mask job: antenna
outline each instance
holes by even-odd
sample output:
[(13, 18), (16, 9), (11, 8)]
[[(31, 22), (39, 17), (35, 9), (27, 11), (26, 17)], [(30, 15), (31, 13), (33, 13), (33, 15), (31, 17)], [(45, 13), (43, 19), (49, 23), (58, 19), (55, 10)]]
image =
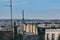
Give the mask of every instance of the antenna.
[(8, 5), (3, 5), (6, 6), (10, 7), (11, 19), (11, 28), (12, 26), (12, 0), (10, 0), (10, 4)]
[(11, 19), (11, 28), (12, 26), (12, 0), (10, 0), (10, 7)]

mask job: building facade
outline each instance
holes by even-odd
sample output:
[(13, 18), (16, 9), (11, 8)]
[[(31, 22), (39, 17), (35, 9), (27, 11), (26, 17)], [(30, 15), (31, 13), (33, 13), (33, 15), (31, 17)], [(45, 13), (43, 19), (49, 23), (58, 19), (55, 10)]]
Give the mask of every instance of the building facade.
[[(24, 24), (21, 25), (21, 21), (22, 21), (21, 19), (13, 19), (12, 23), (13, 27), (12, 27), (12, 30), (14, 28), (14, 25), (13, 25), (15, 20), (16, 21), (17, 30), (19, 32), (29, 33), (29, 32), (35, 35), (38, 35), (38, 27), (47, 28), (47, 27), (60, 27), (60, 20), (37, 20), (37, 19), (24, 19), (24, 22), (25, 22)], [(9, 28), (11, 27), (11, 22), (10, 19), (2, 19), (0, 20), (0, 30), (3, 30), (4, 31), (4, 30), (10, 30)], [(3, 29), (5, 29), (3, 30)], [(23, 26), (22, 26), (23, 25)]]
[(60, 29), (45, 29), (45, 40), (60, 40)]
[(33, 35), (38, 35), (37, 29), (37, 25), (33, 23), (26, 23), (28, 24), (24, 24), (24, 31), (28, 33), (29, 32), (35, 34)]

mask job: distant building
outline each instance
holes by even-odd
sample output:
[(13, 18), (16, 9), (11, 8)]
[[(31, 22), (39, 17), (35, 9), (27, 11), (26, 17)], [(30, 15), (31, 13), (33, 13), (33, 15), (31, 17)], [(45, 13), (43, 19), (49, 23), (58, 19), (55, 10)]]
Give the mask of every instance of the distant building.
[[(24, 34), (29, 33), (33, 33), (31, 34), (38, 35), (39, 34), (38, 29), (38, 27), (41, 27), (45, 29), (46, 28), (50, 27), (55, 28), (53, 27), (60, 28), (60, 20), (43, 20), (31, 19), (24, 19), (25, 24), (24, 22), (23, 26), (21, 26), (21, 21), (23, 20), (19, 19), (13, 19), (13, 21), (12, 22), (16, 21), (17, 25), (16, 23), (17, 27), (17, 29), (18, 33), (22, 32), (20, 33), (24, 32)], [(14, 27), (11, 27), (11, 22), (10, 19), (0, 19), (0, 27), (1, 25), (0, 29), (2, 29), (0, 31), (6, 31), (13, 30)], [(12, 23), (12, 25), (13, 24), (15, 23)], [(14, 26), (15, 25), (13, 25), (13, 26)], [(22, 28), (21, 29), (21, 27), (22, 27)], [(11, 28), (13, 29), (10, 29)]]

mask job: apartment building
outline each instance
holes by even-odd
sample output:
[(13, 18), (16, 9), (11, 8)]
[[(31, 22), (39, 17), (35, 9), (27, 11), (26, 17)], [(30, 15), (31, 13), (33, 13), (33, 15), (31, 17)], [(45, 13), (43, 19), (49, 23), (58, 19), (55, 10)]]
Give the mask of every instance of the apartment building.
[(45, 32), (45, 40), (60, 40), (60, 29), (46, 29)]

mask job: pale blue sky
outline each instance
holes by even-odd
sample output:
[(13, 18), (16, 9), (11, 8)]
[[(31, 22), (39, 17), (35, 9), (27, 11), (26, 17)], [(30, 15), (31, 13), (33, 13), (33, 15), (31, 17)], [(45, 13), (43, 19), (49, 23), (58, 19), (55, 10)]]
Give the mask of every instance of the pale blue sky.
[[(28, 19), (60, 19), (60, 0), (12, 0), (13, 2), (13, 18), (16, 19), (21, 19), (22, 17), (22, 11), (24, 8), (25, 12), (25, 18)], [(4, 18), (9, 19), (10, 17), (10, 11), (9, 7), (3, 5), (9, 5), (9, 0), (0, 0), (0, 19), (6, 19)]]

